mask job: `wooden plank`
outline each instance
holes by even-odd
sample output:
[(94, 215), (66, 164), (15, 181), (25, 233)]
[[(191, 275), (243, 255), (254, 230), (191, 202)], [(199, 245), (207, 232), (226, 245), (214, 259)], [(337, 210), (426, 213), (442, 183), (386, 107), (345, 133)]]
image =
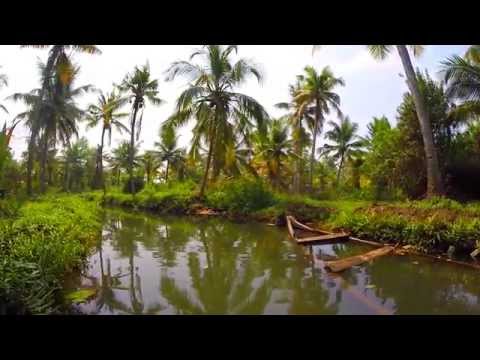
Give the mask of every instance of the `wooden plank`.
[(287, 222), (287, 226), (290, 237), (295, 240), (296, 239), (295, 237), (295, 233), (292, 226), (290, 216), (287, 216), (286, 218)]
[(315, 242), (324, 241), (326, 242), (334, 240), (339, 241), (345, 241), (349, 238), (348, 234), (330, 234), (328, 235), (321, 235), (312, 237), (298, 238), (296, 239), (297, 243), (301, 244)]
[(332, 234), (327, 232), (312, 228), (303, 224), (299, 222), (293, 217), (291, 217), (292, 224), (297, 227), (304, 230), (311, 232), (320, 233), (325, 235)]
[(373, 246), (378, 247), (382, 247), (386, 245), (381, 243), (365, 240), (364, 240), (354, 237), (350, 237), (350, 241), (351, 240), (355, 242), (356, 242)]
[(327, 270), (334, 272), (339, 272), (347, 269), (352, 267), (374, 259), (377, 257), (386, 255), (394, 251), (394, 248), (390, 246), (386, 246), (381, 248), (371, 251), (367, 253), (347, 258), (335, 261), (324, 262), (326, 263), (324, 265)]

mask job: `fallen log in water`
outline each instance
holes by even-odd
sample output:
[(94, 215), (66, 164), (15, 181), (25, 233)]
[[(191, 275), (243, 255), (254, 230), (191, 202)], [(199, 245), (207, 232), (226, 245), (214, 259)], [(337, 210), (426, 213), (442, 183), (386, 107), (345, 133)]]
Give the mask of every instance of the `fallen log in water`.
[(371, 251), (367, 253), (339, 260), (333, 261), (328, 261), (324, 263), (325, 268), (329, 271), (335, 272), (339, 272), (348, 269), (352, 267), (374, 259), (381, 256), (386, 255), (394, 251), (394, 247), (386, 246), (381, 248)]

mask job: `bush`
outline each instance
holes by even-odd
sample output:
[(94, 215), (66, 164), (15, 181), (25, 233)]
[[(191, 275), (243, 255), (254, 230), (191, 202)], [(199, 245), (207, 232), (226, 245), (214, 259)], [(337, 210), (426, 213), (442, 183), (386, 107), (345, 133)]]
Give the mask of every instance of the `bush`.
[(132, 181), (133, 183), (134, 193), (138, 193), (139, 192), (144, 188), (145, 184), (143, 177), (134, 177), (134, 178), (130, 180), (130, 179), (127, 180), (123, 187), (123, 192), (127, 194), (131, 194), (131, 187), (130, 185)]
[(207, 195), (206, 200), (208, 205), (217, 209), (226, 210), (231, 212), (245, 214), (274, 205), (275, 201), (273, 193), (266, 187), (264, 183), (259, 180), (245, 179), (236, 179), (227, 181), (222, 184), (214, 190), (210, 191)]
[(148, 185), (134, 197), (132, 195), (123, 193), (115, 189), (108, 191), (105, 197), (105, 201), (107, 204), (124, 206), (129, 207), (137, 207), (143, 209), (155, 211), (162, 213), (186, 213), (195, 196), (195, 190), (196, 184), (190, 181), (176, 182), (167, 184), (153, 185)]

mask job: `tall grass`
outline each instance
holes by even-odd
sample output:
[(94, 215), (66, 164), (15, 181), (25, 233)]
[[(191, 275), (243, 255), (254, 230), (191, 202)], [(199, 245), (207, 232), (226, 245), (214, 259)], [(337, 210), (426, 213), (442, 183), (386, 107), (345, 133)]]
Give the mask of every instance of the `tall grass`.
[(59, 303), (59, 290), (65, 274), (81, 267), (94, 241), (98, 237), (101, 225), (99, 221), (99, 208), (96, 203), (87, 201), (77, 196), (63, 196), (59, 197), (46, 197), (36, 202), (28, 202), (21, 207), (17, 218), (11, 219), (4, 219), (0, 221), (0, 249), (2, 256), (0, 262), (0, 303), (15, 303), (29, 313), (51, 313), (56, 311)]

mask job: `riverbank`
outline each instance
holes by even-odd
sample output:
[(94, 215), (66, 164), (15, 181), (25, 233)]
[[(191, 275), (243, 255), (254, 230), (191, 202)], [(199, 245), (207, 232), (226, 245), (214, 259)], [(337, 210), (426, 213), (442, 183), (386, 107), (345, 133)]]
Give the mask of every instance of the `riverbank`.
[[(410, 245), (415, 251), (435, 255), (448, 253), (466, 257), (480, 245), (480, 204), (461, 204), (452, 200), (444, 199), (398, 202), (381, 202), (346, 200), (316, 200), (308, 197), (269, 193), (264, 189), (251, 189), (247, 187), (235, 194), (228, 193), (229, 189), (212, 190), (203, 200), (193, 197), (194, 192), (184, 188), (174, 187), (157, 191), (150, 189), (140, 192), (134, 196), (115, 191), (108, 192), (105, 198), (105, 204), (152, 211), (161, 214), (206, 215), (218, 215), (234, 220), (253, 220), (274, 223), (279, 216), (292, 215), (304, 222), (309, 222), (325, 229), (346, 231), (357, 237), (387, 244)], [(99, 201), (103, 199), (101, 192), (84, 194), (87, 198)]]
[(98, 203), (87, 201), (80, 196), (66, 195), (49, 195), (34, 201), (25, 202), (18, 208), (9, 210), (8, 216), (0, 216), (0, 247), (2, 256), (0, 262), (0, 313), (10, 313), (43, 314), (56, 313), (63, 303), (62, 282), (67, 274), (77, 269), (81, 268), (95, 241), (100, 234), (101, 224), (99, 217), (100, 213), (100, 207)]

